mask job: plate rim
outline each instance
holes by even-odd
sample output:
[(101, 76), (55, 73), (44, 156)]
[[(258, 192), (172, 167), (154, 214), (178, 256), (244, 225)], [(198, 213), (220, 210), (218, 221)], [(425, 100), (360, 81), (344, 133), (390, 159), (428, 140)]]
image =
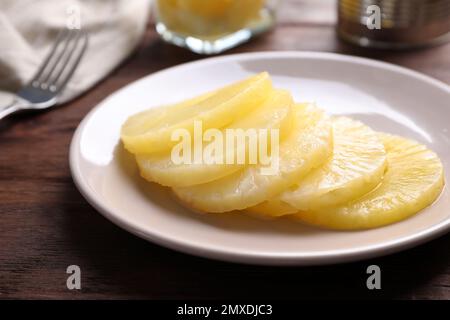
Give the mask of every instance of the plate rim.
[(151, 232), (129, 222), (125, 219), (113, 208), (108, 208), (99, 201), (89, 192), (89, 188), (81, 176), (77, 153), (83, 129), (93, 114), (111, 99), (139, 82), (160, 74), (194, 67), (198, 65), (211, 64), (229, 61), (258, 59), (263, 58), (320, 58), (328, 60), (341, 61), (362, 64), (396, 72), (424, 81), (445, 91), (450, 95), (450, 86), (439, 80), (414, 70), (386, 62), (355, 56), (335, 53), (307, 51), (265, 51), (261, 52), (241, 53), (207, 58), (185, 63), (151, 73), (124, 86), (107, 96), (88, 112), (79, 124), (72, 137), (69, 150), (69, 165), (72, 178), (78, 190), (91, 206), (106, 218), (121, 228), (141, 238), (164, 247), (180, 252), (200, 257), (230, 262), (257, 265), (286, 266), (307, 266), (337, 264), (368, 259), (387, 255), (414, 247), (443, 235), (450, 231), (450, 217), (430, 227), (419, 232), (386, 242), (353, 249), (339, 249), (306, 254), (296, 253), (289, 254), (257, 253), (243, 250), (235, 251), (212, 246), (195, 244), (157, 233), (153, 229)]

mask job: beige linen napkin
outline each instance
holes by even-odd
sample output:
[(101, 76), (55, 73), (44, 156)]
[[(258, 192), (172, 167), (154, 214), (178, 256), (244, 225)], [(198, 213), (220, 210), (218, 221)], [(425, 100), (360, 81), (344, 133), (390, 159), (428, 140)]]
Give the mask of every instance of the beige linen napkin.
[(63, 28), (80, 28), (89, 34), (89, 45), (84, 57), (73, 77), (67, 86), (59, 102), (64, 102), (78, 95), (91, 87), (105, 76), (131, 53), (139, 42), (145, 30), (151, 0), (1, 0), (0, 5), (0, 90), (15, 91), (33, 76), (54, 42), (59, 31)]

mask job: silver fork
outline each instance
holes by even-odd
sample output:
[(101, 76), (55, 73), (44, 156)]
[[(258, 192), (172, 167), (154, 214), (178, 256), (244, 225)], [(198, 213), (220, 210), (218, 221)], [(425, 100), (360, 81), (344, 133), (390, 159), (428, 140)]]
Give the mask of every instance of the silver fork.
[(19, 90), (16, 94), (16, 96), (10, 104), (4, 107), (0, 107), (0, 120), (8, 115), (21, 110), (37, 110), (46, 109), (56, 105), (61, 94), (79, 64), (88, 44), (88, 37), (83, 31), (79, 30), (64, 29), (59, 34), (50, 52), (47, 56), (35, 75), (30, 82)]

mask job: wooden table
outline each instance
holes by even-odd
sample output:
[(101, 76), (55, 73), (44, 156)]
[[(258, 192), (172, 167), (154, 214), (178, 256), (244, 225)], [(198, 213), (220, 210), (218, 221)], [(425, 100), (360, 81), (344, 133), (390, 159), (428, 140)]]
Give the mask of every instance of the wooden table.
[[(174, 65), (198, 59), (202, 57), (161, 42), (150, 24), (145, 38), (137, 51), (105, 80), (78, 99), (60, 108), (44, 113), (7, 119), (0, 124), (0, 298), (206, 298), (363, 298), (450, 299), (450, 235), (405, 252), (374, 260), (336, 266), (297, 268), (258, 267), (217, 262), (178, 253), (146, 242), (118, 228), (95, 211), (82, 197), (73, 184), (68, 167), (68, 152), (70, 140), (80, 120), (98, 103), (112, 92), (143, 76)], [(411, 68), (450, 83), (450, 44), (427, 49), (407, 52), (394, 52), (370, 50), (353, 47), (338, 40), (335, 35), (333, 0), (314, 1), (286, 0), (280, 15), (280, 22), (274, 31), (234, 50), (229, 53), (275, 50), (311, 50), (343, 53), (368, 57), (391, 62)], [(366, 267), (371, 264), (380, 265), (382, 272), (382, 290), (370, 291), (366, 289)], [(75, 264), (82, 268), (82, 290), (68, 290), (66, 286), (66, 267)]]

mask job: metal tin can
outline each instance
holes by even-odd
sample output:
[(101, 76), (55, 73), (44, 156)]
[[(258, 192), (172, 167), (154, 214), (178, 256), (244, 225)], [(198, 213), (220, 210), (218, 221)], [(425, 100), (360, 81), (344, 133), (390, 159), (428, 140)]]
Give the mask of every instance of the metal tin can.
[(339, 0), (338, 11), (338, 34), (342, 39), (361, 46), (368, 47), (394, 49), (405, 49), (450, 41), (450, 0)]

